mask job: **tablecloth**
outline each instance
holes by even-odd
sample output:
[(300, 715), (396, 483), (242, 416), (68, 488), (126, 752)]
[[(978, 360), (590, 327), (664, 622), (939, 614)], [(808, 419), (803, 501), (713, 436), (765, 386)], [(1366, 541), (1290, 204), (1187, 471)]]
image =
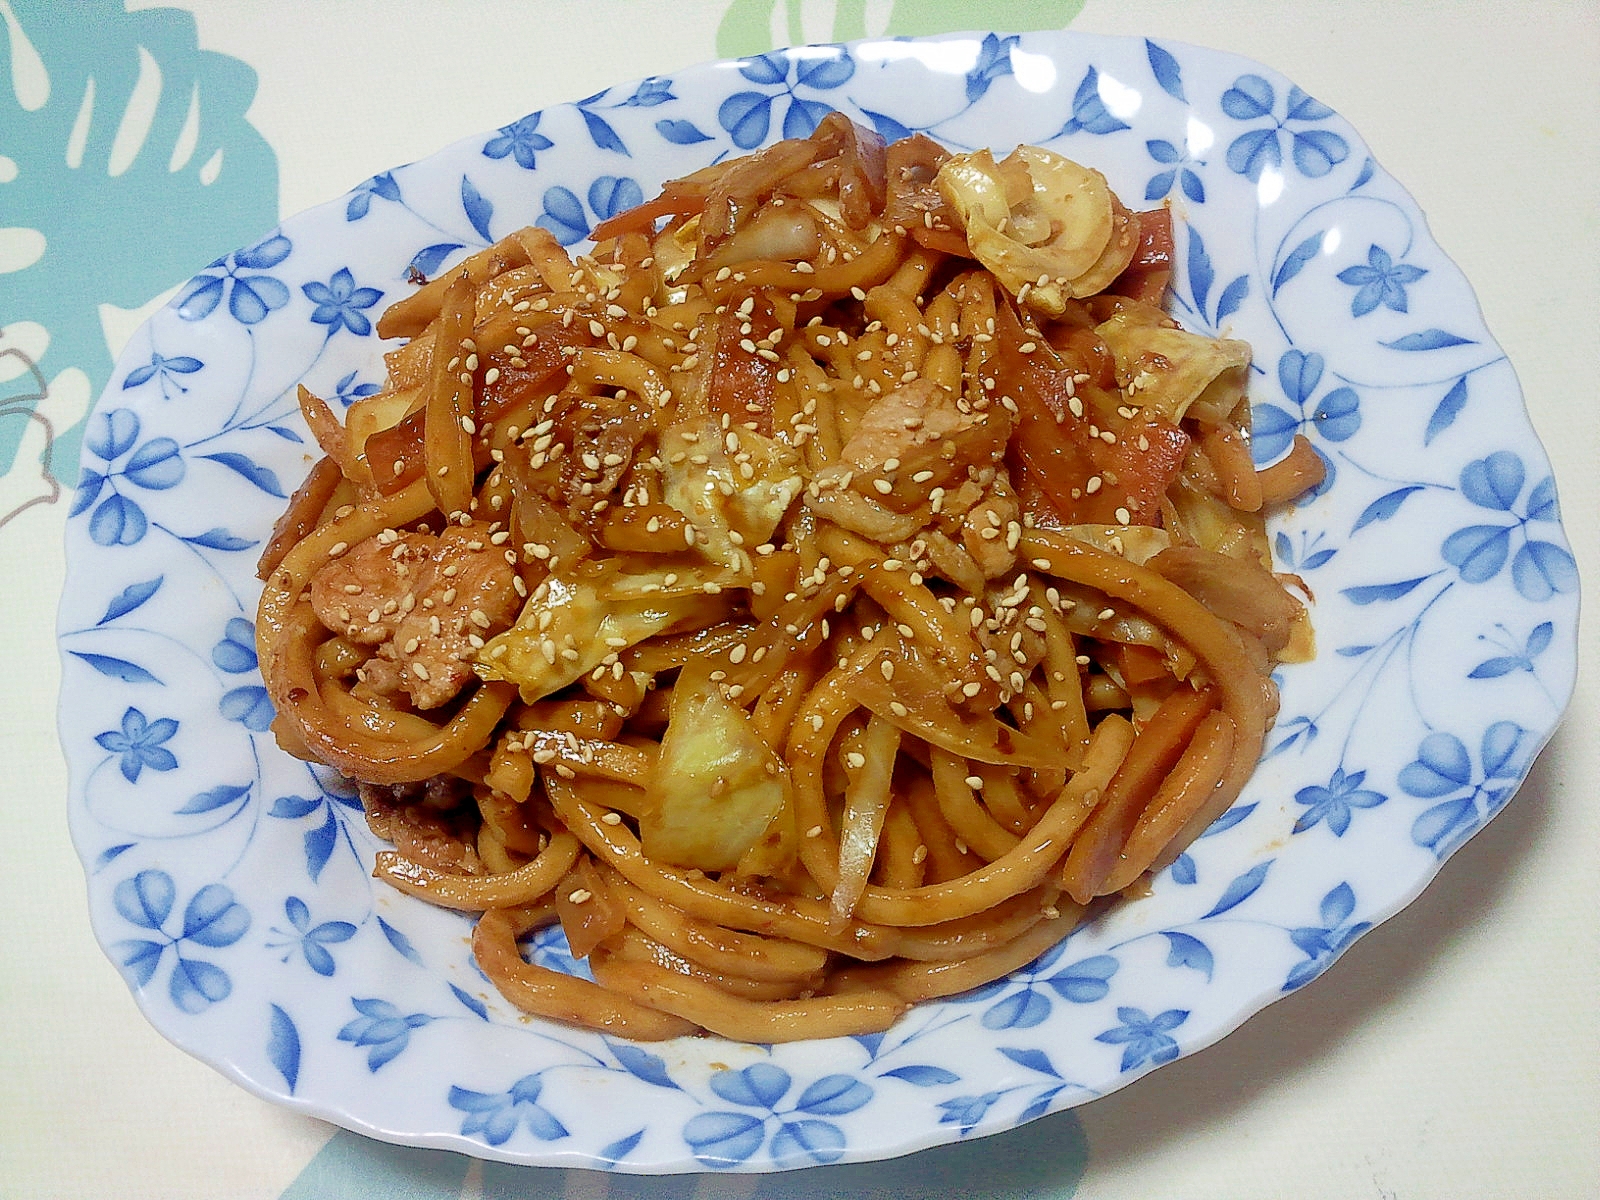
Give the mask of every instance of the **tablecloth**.
[[(1428, 213), (1433, 235), (1472, 280), (1489, 325), (1516, 367), (1561, 489), (1565, 522), (1588, 586), (1598, 582), (1595, 385), (1600, 368), (1600, 8), (1583, 0), (1443, 4), (1395, 0), (1182, 3), (1170, 0), (779, 0), (376, 2), (197, 0), (165, 9), (111, 0), (0, 0), (0, 421), (0, 638), (9, 670), (0, 697), (5, 837), (0, 839), (0, 1194), (14, 1199), (119, 1196), (128, 1200), (515, 1197), (1036, 1197), (1117, 1200), (1158, 1197), (1579, 1197), (1600, 1194), (1600, 919), (1593, 897), (1600, 822), (1599, 691), (1589, 675), (1519, 795), (1408, 909), (1364, 938), (1322, 980), (1261, 1012), (1221, 1042), (1111, 1096), (1005, 1134), (878, 1164), (818, 1168), (780, 1176), (701, 1175), (656, 1180), (545, 1168), (515, 1168), (379, 1143), (264, 1103), (174, 1048), (145, 1023), (88, 929), (83, 880), (63, 819), (66, 780), (52, 715), (59, 678), (52, 622), (63, 575), (61, 535), (75, 480), (76, 430), (123, 341), (183, 277), (287, 215), (448, 142), (623, 80), (790, 43), (985, 26), (1153, 35), (1241, 53), (1275, 67), (1349, 119)], [(14, 217), (23, 188), (48, 189), (48, 219), (39, 230)], [(26, 270), (49, 245), (54, 266), (43, 285)], [(1581, 646), (1591, 663), (1598, 644), (1591, 624)], [(182, 236), (155, 238), (176, 213)], [(218, 190), (193, 195), (207, 171)]]

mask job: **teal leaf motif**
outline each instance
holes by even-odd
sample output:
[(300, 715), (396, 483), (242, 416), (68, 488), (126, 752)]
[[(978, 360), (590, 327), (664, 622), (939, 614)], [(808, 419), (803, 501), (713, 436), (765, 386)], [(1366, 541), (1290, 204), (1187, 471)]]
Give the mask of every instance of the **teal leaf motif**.
[(467, 992), (452, 982), (449, 986), (451, 991), (459, 1001), (481, 1019), (488, 1020), (488, 1013), (486, 1005), (481, 1000)]
[(1432, 576), (1422, 576), (1391, 583), (1359, 586), (1341, 589), (1341, 593), (1357, 605), (1368, 605), (1374, 603), (1398, 599), (1408, 594)]
[(1421, 484), (1413, 484), (1394, 489), (1370, 503), (1358, 517), (1351, 530), (1352, 534), (1371, 523), (1390, 520), (1409, 497), (1424, 490)]
[(190, 815), (208, 812), (231, 804), (247, 795), (251, 789), (249, 784), (242, 785), (221, 785), (195, 795), (180, 808), (176, 810), (178, 815)]
[(682, 1090), (670, 1077), (670, 1072), (665, 1060), (629, 1043), (608, 1040), (606, 1044), (622, 1067), (632, 1075), (652, 1085), (667, 1089)]
[[(277, 170), (273, 150), (245, 118), (256, 89), (255, 71), (235, 58), (199, 49), (194, 16), (172, 7), (127, 12), (120, 0), (77, 0), (67, 20), (54, 0), (13, 0), (0, 42), (0, 130), (17, 174), (6, 186), (5, 225), (38, 231), (44, 238), (44, 253), (28, 267), (0, 278), (0, 309), (8, 320), (36, 321), (50, 332), (50, 344), (39, 365), (46, 379), (71, 366), (83, 370), (96, 394), (108, 383), (113, 366), (97, 312), (100, 303), (134, 309), (197, 268), (259, 235), (276, 220)], [(82, 426), (59, 431), (50, 460), (57, 472), (77, 461)], [(0, 431), (0, 474), (12, 469), (26, 422), (8, 422)]]
[(914, 1064), (884, 1072), (882, 1077), (898, 1079), (918, 1087), (928, 1087), (946, 1085), (960, 1081), (960, 1076), (948, 1070), (937, 1066)]
[(1024, 1049), (1001, 1047), (1000, 1053), (1021, 1066), (1054, 1078), (1063, 1078), (1044, 1052), (1036, 1049)]

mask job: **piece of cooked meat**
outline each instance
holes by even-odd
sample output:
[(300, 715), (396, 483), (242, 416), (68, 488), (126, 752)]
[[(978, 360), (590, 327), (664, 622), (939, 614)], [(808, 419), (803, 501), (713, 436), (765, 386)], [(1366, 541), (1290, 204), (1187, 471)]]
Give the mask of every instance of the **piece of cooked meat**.
[(380, 695), (403, 690), (418, 709), (434, 708), (453, 698), (473, 675), (471, 664), (479, 646), (511, 624), (520, 608), (513, 569), (483, 526), (452, 526), (441, 534), (384, 532), (353, 547), (324, 566), (311, 580), (311, 604), (324, 626), (358, 644), (377, 646), (375, 656), (360, 672), (360, 687)]
[[(1003, 456), (1011, 425), (1005, 409), (991, 406), (979, 412), (932, 380), (918, 379), (898, 388), (870, 404), (840, 454), (843, 469), (852, 472), (858, 491), (871, 487), (889, 506), (903, 511), (921, 502), (932, 488), (954, 486), (971, 472), (993, 467)], [(874, 480), (885, 480), (890, 490), (878, 484)]]
[(391, 843), (406, 857), (435, 869), (470, 874), (484, 870), (475, 849), (477, 814), (470, 802), (470, 786), (450, 777), (437, 777), (424, 782), (393, 785), (357, 784), (358, 792), (370, 827), (377, 836)]

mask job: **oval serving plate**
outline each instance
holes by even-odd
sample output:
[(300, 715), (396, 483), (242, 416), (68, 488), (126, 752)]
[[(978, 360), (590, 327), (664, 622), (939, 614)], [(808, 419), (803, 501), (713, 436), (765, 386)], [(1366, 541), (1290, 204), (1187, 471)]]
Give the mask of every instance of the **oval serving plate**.
[[(1485, 329), (1469, 286), (1430, 238), (1420, 210), (1336, 113), (1257, 63), (1173, 42), (1063, 34), (966, 35), (795, 49), (644, 80), (537, 113), (366, 182), (204, 269), (132, 339), (88, 424), (59, 621), (72, 832), (86, 868), (95, 932), (161, 1033), (259, 1095), (379, 1138), (519, 1162), (663, 1173), (715, 1168), (753, 1172), (879, 1158), (997, 1131), (1104, 1094), (1225, 1035), (1247, 1016), (1320, 974), (1355, 938), (1414, 898), (1447, 856), (1507, 802), (1561, 714), (1574, 680), (1577, 583), (1546, 458), (1528, 422), (1512, 369)], [(1039, 143), (1100, 168), (1131, 207), (1170, 203), (1179, 219), (1173, 313), (1189, 328), (1252, 342), (1257, 457), (1270, 461), (1303, 431), (1330, 463), (1329, 484), (1271, 528), (1277, 557), (1316, 593), (1317, 659), (1282, 671), (1282, 711), (1259, 770), (1241, 799), (1136, 902), (1119, 907), (1004, 981), (915, 1010), (885, 1035), (767, 1047), (703, 1038), (642, 1047), (525, 1018), (504, 1003), (470, 961), (467, 920), (377, 886), (368, 874), (377, 845), (346, 785), (277, 751), (253, 652), (256, 552), (312, 457), (292, 396), (298, 382), (342, 405), (377, 388), (383, 369), (372, 319), (409, 284), (529, 221), (577, 245), (596, 221), (651, 195), (663, 181), (784, 136), (807, 134), (834, 107), (892, 137), (921, 130), (955, 149)], [(573, 970), (557, 930), (530, 946), (538, 962)]]

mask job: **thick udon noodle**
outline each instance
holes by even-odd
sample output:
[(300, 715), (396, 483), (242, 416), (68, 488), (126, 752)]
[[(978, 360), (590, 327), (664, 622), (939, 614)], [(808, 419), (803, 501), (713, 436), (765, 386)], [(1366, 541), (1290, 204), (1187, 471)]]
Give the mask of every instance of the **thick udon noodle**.
[[(286, 512), (262, 561), (259, 653), (283, 748), (356, 779), (373, 827), (392, 843), (375, 872), (401, 891), (479, 916), (472, 943), (480, 965), (506, 998), (525, 1011), (634, 1039), (705, 1031), (761, 1043), (880, 1030), (916, 1001), (962, 991), (1016, 969), (1068, 934), (1095, 900), (1135, 889), (1226, 808), (1251, 773), (1276, 706), (1270, 670), (1307, 647), (1303, 609), (1271, 572), (1261, 513), (1315, 482), (1320, 465), (1305, 445), (1263, 473), (1249, 460), (1245, 345), (1189, 335), (1160, 312), (1172, 242), (1166, 213), (1129, 214), (1095, 173), (1038, 150), (951, 157), (923, 137), (890, 145), (835, 115), (813, 135), (702, 171), (595, 229), (596, 250), (575, 260), (542, 228), (519, 230), (391, 307), (379, 332), (407, 340), (388, 356), (387, 386), (338, 418), (304, 390), (301, 408), (325, 453)], [(555, 920), (594, 981), (526, 962), (518, 938)]]

